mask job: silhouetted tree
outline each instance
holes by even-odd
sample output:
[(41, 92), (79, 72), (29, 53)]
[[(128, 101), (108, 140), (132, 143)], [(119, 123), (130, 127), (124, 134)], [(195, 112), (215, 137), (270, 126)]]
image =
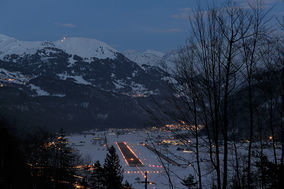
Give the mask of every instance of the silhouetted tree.
[(31, 167), (31, 171), (33, 176), (37, 179), (37, 183), (40, 189), (44, 189), (46, 188), (51, 189), (63, 189), (73, 188), (73, 184), (76, 182), (74, 177), (75, 173), (74, 166), (77, 164), (78, 156), (70, 146), (63, 130), (62, 130), (56, 135), (49, 134), (44, 131), (40, 131), (37, 133), (30, 136), (30, 140), (25, 145), (28, 153), (27, 155), (28, 162)]
[(127, 182), (129, 181), (125, 181), (125, 183), (123, 185), (123, 189), (133, 189), (133, 187)]
[(107, 188), (105, 186), (104, 173), (104, 169), (101, 165), (99, 161), (97, 161), (94, 165), (94, 169), (92, 174), (90, 180), (91, 189), (103, 189)]
[(122, 167), (121, 167), (119, 158), (113, 145), (108, 150), (108, 151), (104, 164), (104, 169), (105, 175), (104, 173), (105, 181), (106, 181), (105, 184), (107, 189), (119, 189), (123, 188), (122, 182), (123, 178), (122, 172)]
[(191, 189), (195, 187), (196, 187), (197, 183), (198, 182), (195, 182), (194, 176), (190, 174), (189, 176), (183, 179), (181, 183), (183, 184), (181, 185), (183, 185), (189, 189)]
[[(69, 146), (68, 141), (66, 137), (65, 132), (61, 129), (54, 141), (51, 146), (50, 150), (52, 150), (54, 154), (53, 164), (52, 162), (50, 167), (54, 168), (55, 173), (54, 174), (55, 183), (57, 183), (57, 188), (72, 188), (72, 184), (76, 181), (75, 180), (73, 175), (75, 174), (74, 169), (75, 164), (76, 160), (76, 154), (75, 154), (73, 149)], [(65, 183), (66, 184), (61, 184), (61, 183)]]
[(262, 184), (262, 188), (271, 189), (279, 189), (283, 187), (283, 179), (281, 176), (281, 169), (283, 169), (283, 167), (281, 167), (281, 164), (279, 164), (269, 161), (267, 157), (266, 156), (262, 156), (261, 158), (260, 156), (260, 161), (256, 162), (256, 166), (258, 169), (258, 178), (261, 182)]
[(28, 189), (32, 188), (32, 178), (27, 165), (26, 165), (23, 153), (19, 148), (19, 144), (17, 140), (11, 133), (7, 127), (7, 124), (1, 121), (0, 122), (0, 188), (6, 189), (7, 188), (15, 189), (19, 188), (24, 189)]

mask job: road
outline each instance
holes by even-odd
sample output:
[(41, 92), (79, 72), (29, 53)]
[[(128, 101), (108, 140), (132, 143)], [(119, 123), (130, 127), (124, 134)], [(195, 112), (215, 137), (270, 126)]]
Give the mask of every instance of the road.
[(124, 159), (129, 166), (132, 167), (139, 167), (144, 166), (142, 162), (137, 156), (133, 150), (131, 148), (126, 142), (117, 142), (117, 145), (122, 154), (124, 158)]

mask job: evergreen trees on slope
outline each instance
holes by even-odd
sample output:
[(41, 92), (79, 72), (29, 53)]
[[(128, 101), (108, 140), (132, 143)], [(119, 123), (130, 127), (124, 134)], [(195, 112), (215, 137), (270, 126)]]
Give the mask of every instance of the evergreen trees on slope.
[(20, 150), (17, 139), (14, 137), (6, 126), (6, 123), (5, 123), (0, 120), (0, 189), (11, 188), (15, 189), (19, 188), (24, 189), (28, 189), (32, 188), (32, 177), (29, 171), (29, 169), (25, 162), (25, 160), (21, 150)]
[(90, 183), (91, 185), (91, 189), (132, 189), (132, 186), (126, 181), (123, 185), (123, 172), (118, 155), (117, 154), (114, 146), (111, 146), (108, 150), (108, 152), (106, 156), (105, 161), (103, 166), (102, 167), (98, 160), (94, 166), (94, 171), (92, 175)]
[(104, 174), (106, 182), (106, 187), (107, 189), (111, 189), (115, 188), (118, 189), (122, 188), (123, 175), (122, 174), (123, 171), (121, 165), (120, 166), (120, 161), (115, 149), (114, 146), (111, 146), (108, 150), (104, 164), (104, 170), (105, 174)]
[(92, 183), (90, 183), (92, 187), (90, 188), (93, 189), (105, 189), (105, 183), (104, 174), (104, 170), (99, 161), (97, 161), (94, 165), (94, 170), (91, 176), (91, 180), (90, 182)]

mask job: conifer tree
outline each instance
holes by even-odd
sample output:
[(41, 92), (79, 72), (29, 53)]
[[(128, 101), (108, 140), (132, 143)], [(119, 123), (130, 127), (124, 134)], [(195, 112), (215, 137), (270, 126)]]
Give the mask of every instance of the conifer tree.
[(194, 180), (194, 176), (190, 174), (189, 176), (183, 179), (181, 183), (183, 184), (181, 185), (183, 185), (189, 189), (190, 189), (196, 186), (197, 184)]
[(105, 188), (104, 174), (104, 170), (99, 161), (97, 161), (94, 165), (94, 170), (92, 174), (90, 179), (91, 189), (105, 189), (106, 187)]
[(125, 181), (124, 186), (123, 184), (123, 189), (133, 189), (133, 187), (127, 182), (129, 181)]
[(19, 148), (19, 144), (16, 138), (12, 135), (7, 127), (6, 123), (0, 120), (0, 188), (6, 189), (11, 188), (15, 189), (19, 188), (24, 189), (30, 189), (32, 186), (32, 179), (25, 161), (23, 153)]
[(75, 164), (76, 159), (76, 155), (73, 151), (73, 149), (69, 146), (68, 141), (66, 137), (65, 132), (61, 129), (54, 141), (55, 145), (53, 145), (53, 149), (55, 153), (54, 166), (56, 172), (55, 173), (55, 179), (59, 181), (60, 182), (62, 181), (70, 183), (68, 186), (64, 186), (63, 188), (72, 188), (72, 183), (76, 182), (73, 176), (75, 174), (74, 171), (73, 167)]
[(104, 163), (105, 181), (106, 181), (105, 184), (107, 189), (122, 189), (123, 187), (122, 180), (123, 182), (123, 178), (122, 171), (123, 173), (122, 167), (121, 167), (119, 158), (113, 145), (108, 150), (108, 152)]

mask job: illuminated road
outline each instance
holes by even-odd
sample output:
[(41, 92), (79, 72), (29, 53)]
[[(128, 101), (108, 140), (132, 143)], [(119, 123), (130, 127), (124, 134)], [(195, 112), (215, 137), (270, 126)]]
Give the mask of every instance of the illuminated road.
[(117, 142), (117, 145), (123, 156), (125, 161), (126, 161), (127, 165), (131, 166), (132, 167), (139, 167), (143, 166), (143, 164), (140, 159), (139, 159), (135, 153), (126, 142)]

